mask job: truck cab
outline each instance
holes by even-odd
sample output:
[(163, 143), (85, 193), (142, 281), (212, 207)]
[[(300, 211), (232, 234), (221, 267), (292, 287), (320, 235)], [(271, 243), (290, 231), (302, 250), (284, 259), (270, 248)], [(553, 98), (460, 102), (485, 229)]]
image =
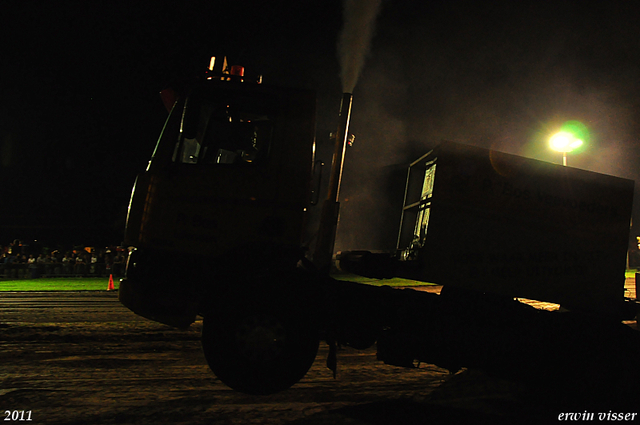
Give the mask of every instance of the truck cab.
[(124, 304), (140, 315), (171, 325), (186, 326), (202, 311), (204, 302), (228, 284), (227, 276), (248, 269), (285, 268), (296, 264), (300, 258), (302, 230), (309, 201), (309, 190), (314, 144), (315, 122), (315, 93), (307, 91), (278, 88), (226, 78), (206, 78), (173, 104), (147, 169), (136, 178), (129, 208), (124, 243), (135, 248), (129, 259), (126, 277), (122, 282), (120, 298)]
[(203, 318), (202, 342), (205, 355), (213, 372), (230, 387), (252, 394), (272, 393), (290, 387), (304, 375), (315, 358), (319, 341), (317, 329), (308, 315), (300, 320), (300, 311), (313, 296), (307, 275), (295, 267), (304, 255), (302, 239), (309, 202), (315, 143), (315, 95), (313, 91), (276, 87), (248, 81), (242, 74), (211, 71), (168, 101), (170, 111), (147, 169), (137, 176), (130, 201), (124, 242), (132, 248), (119, 292), (120, 302), (138, 315), (178, 328), (187, 328), (199, 316)]

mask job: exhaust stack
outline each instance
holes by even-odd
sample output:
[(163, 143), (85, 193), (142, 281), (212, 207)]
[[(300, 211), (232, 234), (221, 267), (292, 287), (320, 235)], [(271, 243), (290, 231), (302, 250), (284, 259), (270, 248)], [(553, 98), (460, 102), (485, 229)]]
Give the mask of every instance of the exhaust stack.
[(316, 246), (313, 257), (313, 262), (318, 269), (328, 273), (330, 270), (334, 247), (337, 227), (339, 216), (339, 194), (342, 176), (346, 147), (349, 136), (349, 128), (353, 94), (349, 93), (343, 93), (339, 119), (339, 125), (337, 130), (328, 190), (326, 199), (323, 204), (320, 221)]

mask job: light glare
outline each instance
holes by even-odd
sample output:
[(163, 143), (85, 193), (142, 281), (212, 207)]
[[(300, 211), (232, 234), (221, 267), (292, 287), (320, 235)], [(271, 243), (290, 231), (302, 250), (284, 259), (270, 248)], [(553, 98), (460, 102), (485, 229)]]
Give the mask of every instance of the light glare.
[(580, 139), (577, 139), (573, 134), (566, 132), (560, 132), (551, 137), (550, 142), (550, 147), (554, 150), (560, 152), (570, 152), (575, 149), (581, 146), (584, 142)]

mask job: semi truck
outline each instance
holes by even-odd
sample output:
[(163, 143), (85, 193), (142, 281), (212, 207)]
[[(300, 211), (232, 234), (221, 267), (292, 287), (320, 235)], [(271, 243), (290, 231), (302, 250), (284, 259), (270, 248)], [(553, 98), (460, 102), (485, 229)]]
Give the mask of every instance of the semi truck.
[[(409, 165), (396, 251), (383, 253), (355, 250), (333, 254), (339, 211), (339, 191), (349, 131), (352, 94), (343, 94), (329, 183), (317, 231), (308, 233), (310, 211), (320, 190), (315, 152), (315, 92), (263, 84), (260, 77), (245, 77), (243, 67), (215, 69), (214, 65), (180, 91), (166, 90), (161, 93), (169, 114), (147, 168), (138, 175), (131, 195), (124, 242), (132, 248), (119, 292), (120, 302), (138, 315), (182, 329), (202, 317), (202, 348), (212, 372), (230, 388), (251, 394), (268, 394), (288, 389), (304, 376), (316, 358), (321, 339), (329, 344), (327, 366), (335, 372), (339, 345), (363, 349), (377, 344), (378, 358), (388, 364), (413, 367), (416, 361), (433, 363), (455, 372), (462, 367), (477, 367), (516, 377), (541, 345), (556, 347), (588, 322), (589, 333), (608, 325), (630, 338), (618, 325), (636, 315), (636, 303), (624, 297), (625, 260), (633, 191), (633, 181), (446, 141)], [(444, 285), (440, 294), (343, 281), (331, 274), (332, 267), (377, 278), (399, 277)], [(554, 317), (518, 301), (518, 297), (559, 303), (568, 313)], [(572, 369), (576, 363), (547, 354), (541, 368), (557, 371)]]

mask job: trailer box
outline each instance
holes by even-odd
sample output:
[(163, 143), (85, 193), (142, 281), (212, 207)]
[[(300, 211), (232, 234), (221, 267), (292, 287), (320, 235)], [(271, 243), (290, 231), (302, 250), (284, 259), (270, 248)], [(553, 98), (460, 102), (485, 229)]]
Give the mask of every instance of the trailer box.
[(408, 173), (398, 243), (396, 276), (451, 286), (456, 288), (557, 303), (569, 309), (619, 315), (624, 306), (624, 285), (634, 181), (452, 142), (444, 142), (411, 164)]

